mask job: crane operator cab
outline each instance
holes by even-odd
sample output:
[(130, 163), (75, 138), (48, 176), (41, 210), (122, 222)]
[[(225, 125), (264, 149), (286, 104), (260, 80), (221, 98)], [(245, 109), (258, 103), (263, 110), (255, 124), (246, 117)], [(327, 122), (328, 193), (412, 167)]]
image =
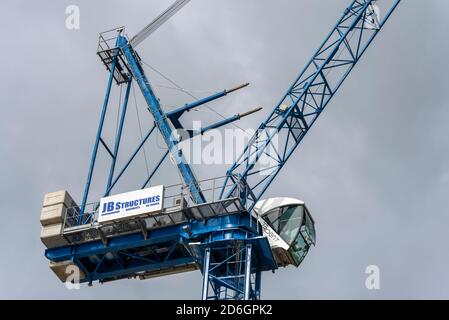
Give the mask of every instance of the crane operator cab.
[(285, 267), (289, 265), (299, 266), (307, 254), (310, 247), (315, 244), (315, 232), (314, 221), (311, 216), (303, 201), (291, 198), (273, 198), (259, 201), (254, 207), (254, 211), (262, 228), (263, 233), (268, 239), (274, 256), (279, 266)]

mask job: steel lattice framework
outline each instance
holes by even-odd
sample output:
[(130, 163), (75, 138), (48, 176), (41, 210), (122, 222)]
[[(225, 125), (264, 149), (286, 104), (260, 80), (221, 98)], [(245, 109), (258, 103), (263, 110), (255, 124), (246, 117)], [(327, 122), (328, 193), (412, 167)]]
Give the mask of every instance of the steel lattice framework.
[[(233, 192), (241, 180), (246, 181), (250, 191), (246, 200), (248, 210), (251, 211), (275, 178), (326, 107), (398, 5), (401, 0), (384, 0), (380, 1), (366, 0), (355, 0), (345, 11), (342, 17), (312, 58), (267, 119), (260, 126), (248, 144), (243, 153), (227, 172), (228, 177), (222, 189), (222, 197), (226, 198)], [(386, 15), (379, 20), (376, 12), (379, 8)], [(262, 159), (270, 165), (260, 165)], [(229, 187), (229, 180), (235, 185)]]

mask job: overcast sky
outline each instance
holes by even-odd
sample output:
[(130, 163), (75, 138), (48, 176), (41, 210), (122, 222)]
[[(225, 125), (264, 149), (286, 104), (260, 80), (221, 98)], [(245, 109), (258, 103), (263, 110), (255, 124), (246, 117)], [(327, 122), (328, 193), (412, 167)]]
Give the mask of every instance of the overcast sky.
[[(316, 222), (317, 242), (299, 269), (290, 268), (263, 274), (262, 297), (266, 299), (355, 298), (367, 299), (398, 298), (449, 298), (449, 231), (449, 130), (448, 65), (449, 45), (447, 41), (449, 2), (445, 0), (404, 0), (315, 126), (268, 191), (266, 197), (289, 196), (305, 200)], [(0, 298), (175, 299), (199, 299), (201, 291), (201, 274), (197, 272), (144, 281), (127, 280), (69, 291), (50, 270), (39, 238), (40, 230), (39, 216), (44, 193), (66, 188), (80, 203), (108, 74), (96, 55), (98, 32), (126, 24), (128, 34), (134, 34), (169, 5), (171, 0), (123, 1), (4, 1), (0, 3), (2, 39), (0, 88), (0, 156), (1, 198), (0, 249), (3, 258), (0, 267)], [(251, 81), (251, 87), (213, 105), (221, 114), (228, 115), (257, 106), (265, 107), (263, 112), (240, 123), (243, 128), (255, 128), (277, 102), (341, 15), (349, 0), (195, 0), (139, 47), (140, 57), (197, 95)], [(168, 107), (192, 101), (188, 96), (163, 88), (166, 82), (149, 71), (149, 76), (164, 106)], [(376, 264), (381, 270), (381, 290), (371, 292), (365, 288), (365, 267)], [(65, 8), (72, 3), (81, 9), (81, 30), (71, 31), (65, 27)], [(141, 185), (145, 164), (141, 156), (139, 162), (119, 188), (130, 190)], [(127, 139), (123, 151), (134, 149), (131, 140), (139, 135), (133, 103)], [(200, 167), (195, 168), (201, 178), (225, 174), (225, 168)], [(175, 181), (177, 177), (169, 163), (154, 183), (167, 183), (168, 176)], [(143, 131), (147, 129), (151, 121), (137, 92)], [(185, 120), (203, 119), (218, 120), (209, 113), (192, 113)], [(160, 149), (154, 141), (146, 150), (149, 162)], [(99, 181), (93, 184), (93, 196), (101, 193)], [(99, 173), (107, 167), (101, 155), (98, 163)], [(115, 91), (111, 99), (116, 106), (117, 95)]]

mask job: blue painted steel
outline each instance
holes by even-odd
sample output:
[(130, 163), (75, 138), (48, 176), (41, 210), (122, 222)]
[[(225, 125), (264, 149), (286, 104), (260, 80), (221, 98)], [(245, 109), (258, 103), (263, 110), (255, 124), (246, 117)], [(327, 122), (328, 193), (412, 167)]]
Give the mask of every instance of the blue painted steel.
[(256, 244), (244, 241), (222, 241), (219, 246), (210, 247), (206, 246), (204, 249), (203, 266), (203, 283), (202, 296), (203, 300), (260, 300), (260, 277), (261, 271), (258, 267), (259, 261), (255, 259), (253, 249)]
[(201, 128), (201, 132), (199, 133), (203, 134), (208, 131), (224, 126), (233, 122), (237, 121), (241, 119), (241, 116), (239, 115), (235, 115), (233, 116), (223, 120), (216, 123), (203, 128)]
[(108, 196), (110, 191), (109, 191), (111, 186), (113, 177), (119, 149), (121, 140), (122, 132), (124, 124), (127, 109), (129, 96), (132, 83), (131, 79), (130, 79), (127, 85), (126, 91), (123, 104), (122, 109), (121, 117), (119, 123), (117, 133), (115, 140), (114, 155), (111, 165), (107, 184), (106, 192), (106, 196)]
[(211, 248), (206, 248), (205, 251), (204, 255), (203, 270), (203, 277), (202, 296), (202, 300), (207, 300), (208, 298), (209, 275), (210, 265), (210, 258)]
[[(219, 128), (226, 125), (234, 122), (240, 120), (242, 116), (240, 115), (235, 115), (233, 116), (225, 119), (211, 125), (201, 128), (198, 130), (187, 130), (185, 131), (189, 134), (189, 138), (192, 138), (196, 136), (205, 134), (208, 131)], [(176, 121), (176, 119), (173, 120)]]
[[(112, 76), (117, 68), (124, 70), (124, 66), (119, 66), (119, 62), (124, 63), (123, 56), (125, 52), (129, 53), (128, 57), (133, 60), (131, 64), (135, 67), (132, 71), (139, 74), (139, 79), (136, 79), (140, 87), (144, 86), (144, 96), (148, 104), (150, 113), (156, 110), (159, 120), (142, 141), (120, 172), (114, 179), (114, 175), (125, 117), (129, 96), (133, 78), (132, 73), (127, 75), (122, 73), (123, 77), (128, 80), (128, 84), (123, 105), (123, 110), (115, 141), (115, 145), (114, 152), (107, 146), (100, 134), (99, 141), (105, 148), (112, 159), (104, 196), (108, 196), (131, 164), (146, 142), (156, 127), (163, 128), (161, 132), (166, 140), (167, 136), (171, 143), (167, 144), (174, 155), (175, 160), (179, 163), (179, 167), (183, 177), (184, 183), (189, 186), (191, 191), (193, 200), (198, 203), (202, 203), (205, 201), (199, 189), (198, 184), (190, 168), (183, 158), (181, 151), (176, 148), (177, 142), (169, 125), (165, 119), (169, 118), (176, 128), (183, 128), (178, 119), (185, 112), (248, 86), (250, 84), (245, 84), (232, 89), (223, 91), (185, 106), (167, 114), (160, 108), (158, 100), (155, 96), (143, 71), (137, 54), (127, 43), (126, 38), (121, 35), (124, 30), (120, 30), (116, 43), (116, 51), (119, 58), (116, 57), (113, 64), (107, 66), (111, 71)], [(88, 197), (94, 166), (96, 156), (98, 151), (97, 145), (94, 149), (93, 159), (89, 173), (87, 186), (84, 194), (82, 208), (80, 216), (85, 215), (85, 208)], [(168, 154), (165, 154), (150, 174), (143, 187), (147, 186), (154, 175), (162, 164)], [(91, 215), (87, 214), (85, 219), (80, 219), (79, 224), (84, 223), (90, 219)], [(107, 95), (108, 101), (111, 88), (112, 87), (108, 86)], [(104, 115), (102, 115), (101, 122), (101, 127), (103, 127)]]
[(128, 168), (137, 155), (143, 147), (156, 128), (155, 124), (148, 132), (127, 162), (121, 170), (108, 189), (105, 194), (105, 196), (109, 194), (109, 193), (119, 180)]
[(182, 152), (178, 147), (178, 142), (167, 120), (167, 116), (162, 109), (152, 89), (141, 65), (132, 47), (127, 42), (126, 38), (120, 37), (121, 41), (120, 46), (127, 60), (134, 77), (139, 86), (157, 125), (175, 161), (180, 172), (185, 185), (189, 188), (192, 198), (195, 203), (200, 204), (205, 202), (205, 198), (200, 189), (197, 181), (190, 167), (182, 154)]
[(104, 101), (98, 130), (96, 138), (93, 152), (86, 184), (80, 211), (79, 219), (81, 220), (84, 213), (89, 191), (94, 169), (100, 141), (107, 109), (111, 90), (112, 84), (114, 78), (114, 74), (117, 62), (117, 56), (115, 56), (112, 64), (108, 82), (107, 86), (106, 95)]
[(225, 89), (225, 91), (218, 93), (202, 99), (194, 102), (190, 104), (186, 104), (185, 106), (181, 107), (167, 113), (167, 117), (177, 119), (180, 117), (186, 112), (187, 112), (202, 105), (206, 104), (210, 102), (218, 99), (227, 95), (227, 91)]
[[(212, 233), (230, 229), (233, 228), (238, 229), (242, 229), (255, 232), (254, 225), (254, 221), (251, 221), (249, 215), (243, 215), (235, 214), (233, 215), (211, 218), (206, 222), (196, 220), (189, 223), (158, 229), (148, 230), (145, 238), (139, 233), (115, 237), (110, 239), (107, 246), (100, 240), (63, 247), (50, 249), (45, 250), (45, 256), (49, 259), (55, 262), (69, 260), (73, 256), (78, 258), (126, 249), (142, 247), (147, 245), (159, 243), (175, 239), (194, 239), (208, 236)], [(185, 225), (189, 226), (193, 236), (188, 235), (183, 228)]]
[(205, 248), (219, 249), (228, 246), (232, 241), (241, 243), (242, 244), (251, 244), (253, 247), (253, 253), (257, 256), (258, 264), (253, 267), (261, 271), (276, 270), (278, 266), (273, 256), (270, 245), (266, 237), (260, 236), (255, 233), (251, 233), (250, 230), (241, 228), (239, 229), (233, 229), (233, 233), (226, 229), (226, 232), (218, 231), (212, 233), (200, 244), (192, 245), (192, 251), (199, 260), (204, 260)]
[[(365, 0), (354, 0), (345, 11), (342, 17), (312, 58), (267, 119), (260, 126), (246, 147), (243, 153), (227, 172), (227, 178), (221, 190), (221, 198), (226, 198), (233, 194), (239, 182), (234, 177), (238, 177), (247, 183), (250, 191), (246, 200), (247, 210), (251, 211), (267, 189), (333, 97), (353, 68), (399, 4), (401, 0), (385, 0), (381, 1)], [(373, 17), (373, 3), (382, 4), (386, 14), (379, 22), (378, 26), (374, 28), (369, 23)], [(270, 161), (269, 165), (260, 164), (262, 157)]]
[(114, 279), (118, 277), (123, 277), (127, 278), (131, 275), (135, 274), (139, 272), (143, 272), (164, 270), (168, 270), (174, 267), (188, 265), (194, 265), (194, 260), (190, 257), (186, 257), (184, 258), (176, 259), (168, 261), (157, 262), (137, 263), (134, 265), (119, 269), (111, 271), (99, 272), (93, 274), (88, 277), (89, 281), (93, 281), (100, 280), (102, 281), (110, 279)]
[[(220, 241), (207, 242), (206, 239), (217, 238), (216, 234), (228, 235), (231, 228), (235, 231), (235, 241), (246, 241), (258, 249), (253, 252), (257, 257), (261, 270), (270, 270), (277, 267), (271, 252), (267, 239), (262, 237), (246, 239), (248, 234), (255, 235), (258, 231), (253, 228), (255, 224), (248, 215), (233, 214), (233, 215), (211, 218), (206, 222), (194, 221), (180, 225), (157, 229), (148, 230), (145, 235), (137, 233), (120, 236), (108, 239), (107, 246), (100, 240), (58, 248), (47, 249), (45, 255), (49, 260), (57, 262), (70, 260), (75, 262), (83, 271), (87, 277), (85, 281), (106, 280), (123, 276), (131, 276), (137, 272), (154, 270), (160, 268), (166, 268), (183, 264), (198, 264), (199, 255), (197, 259), (186, 250), (182, 249), (183, 243), (196, 242), (204, 242), (213, 248), (229, 242), (227, 241)], [(155, 255), (151, 252), (157, 249), (164, 249), (161, 254)], [(191, 235), (187, 234), (183, 226), (188, 226), (191, 231)], [(126, 260), (122, 259), (126, 255)]]

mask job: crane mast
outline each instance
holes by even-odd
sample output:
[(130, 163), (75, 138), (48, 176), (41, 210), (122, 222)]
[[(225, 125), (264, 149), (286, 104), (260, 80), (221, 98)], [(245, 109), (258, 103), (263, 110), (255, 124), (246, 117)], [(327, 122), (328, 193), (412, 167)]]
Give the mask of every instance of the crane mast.
[[(229, 197), (244, 180), (248, 191), (242, 196), (248, 210), (251, 211), (278, 174), (334, 96), (342, 84), (389, 18), (401, 0), (354, 0), (346, 10), (333, 29), (280, 101), (268, 117), (259, 127), (236, 162), (229, 168), (221, 193), (222, 198)], [(380, 17), (379, 12), (385, 15)]]

